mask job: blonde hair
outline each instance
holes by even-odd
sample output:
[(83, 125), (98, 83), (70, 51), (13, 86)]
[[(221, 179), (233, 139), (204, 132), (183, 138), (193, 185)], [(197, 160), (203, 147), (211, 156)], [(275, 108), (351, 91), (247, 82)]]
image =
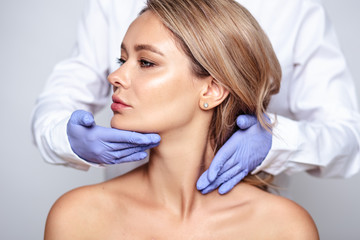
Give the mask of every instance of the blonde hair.
[[(255, 115), (263, 127), (270, 131), (272, 126), (266, 119), (267, 117), (265, 111), (269, 103), (271, 95), (279, 92), (281, 76), (281, 68), (270, 42), (263, 30), (248, 10), (233, 0), (147, 0), (147, 7), (144, 11), (149, 10), (156, 14), (162, 22), (172, 33), (186, 55), (191, 59), (193, 72), (198, 76), (203, 77), (211, 75), (216, 81), (227, 89), (230, 94), (220, 105), (215, 108), (210, 127), (210, 137), (216, 152), (237, 129), (236, 118), (241, 114), (248, 114)], [(255, 176), (248, 176), (247, 180), (251, 185), (262, 186), (264, 181)]]

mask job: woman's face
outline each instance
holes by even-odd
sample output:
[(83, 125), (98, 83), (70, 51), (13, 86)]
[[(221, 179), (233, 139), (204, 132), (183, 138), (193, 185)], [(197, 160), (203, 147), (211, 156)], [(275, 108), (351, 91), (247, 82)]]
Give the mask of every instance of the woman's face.
[(199, 111), (199, 100), (201, 89), (203, 82), (192, 74), (188, 57), (180, 49), (169, 31), (152, 12), (146, 11), (131, 24), (124, 38), (121, 49), (120, 67), (115, 71), (109, 75), (108, 80), (113, 86), (114, 91), (112, 108), (114, 115), (111, 121), (111, 126), (115, 128), (140, 132), (153, 132), (160, 133), (164, 131), (184, 126), (192, 120), (196, 111)]

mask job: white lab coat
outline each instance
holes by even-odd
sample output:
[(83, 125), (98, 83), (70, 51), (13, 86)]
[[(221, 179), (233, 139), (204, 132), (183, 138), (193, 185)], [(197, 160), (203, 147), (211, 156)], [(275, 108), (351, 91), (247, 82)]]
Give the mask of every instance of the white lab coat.
[[(274, 134), (272, 148), (264, 161), (253, 173), (262, 170), (275, 175), (282, 173), (292, 173), (306, 170), (313, 175), (325, 177), (348, 177), (353, 175), (359, 170), (360, 162), (359, 148), (360, 132), (360, 118), (357, 107), (354, 85), (339, 47), (334, 31), (319, 0), (241, 0), (240, 2), (253, 14), (270, 38), (282, 68), (283, 74), (280, 93), (273, 97), (267, 111), (277, 116), (277, 124), (274, 129)], [(106, 79), (108, 74), (117, 68), (116, 58), (120, 56), (120, 44), (130, 23), (134, 20), (143, 6), (143, 0), (90, 0), (82, 16), (79, 26), (77, 43), (71, 57), (57, 65), (48, 80), (44, 90), (38, 98), (32, 117), (32, 131), (34, 140), (46, 162), (65, 165), (81, 169), (89, 169), (89, 164), (75, 155), (70, 147), (66, 132), (66, 125), (72, 112), (78, 109), (82, 109), (96, 113), (107, 104), (111, 89)]]

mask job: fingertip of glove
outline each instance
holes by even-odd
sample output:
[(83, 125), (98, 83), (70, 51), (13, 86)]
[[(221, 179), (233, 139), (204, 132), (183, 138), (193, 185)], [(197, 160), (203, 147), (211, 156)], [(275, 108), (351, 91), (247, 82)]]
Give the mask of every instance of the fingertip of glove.
[(202, 175), (198, 180), (196, 185), (197, 189), (201, 191), (202, 190), (208, 186), (209, 182), (208, 182), (206, 177), (207, 176), (203, 177), (205, 175)]
[(160, 135), (156, 134), (152, 134), (151, 137), (151, 141), (155, 143), (159, 143), (161, 140), (161, 139)]
[(145, 151), (143, 152), (139, 152), (134, 154), (134, 157), (130, 160), (129, 160), (130, 162), (139, 161), (145, 159), (148, 155)]
[(200, 192), (204, 195), (210, 192), (210, 190), (206, 189), (205, 189)]
[(78, 124), (85, 126), (92, 126), (94, 122), (94, 118), (93, 118), (92, 114), (84, 110), (77, 110), (73, 112), (69, 120), (69, 121), (71, 124), (80, 125)]
[(207, 177), (209, 181), (210, 182), (216, 181), (214, 180), (216, 179), (218, 175), (218, 171), (213, 170), (209, 169), (208, 175)]
[(94, 124), (94, 119), (92, 115), (93, 114), (87, 113), (89, 114), (84, 114), (81, 119), (81, 123), (82, 125), (90, 127), (91, 126)]
[(219, 194), (222, 195), (223, 195), (229, 192), (231, 189), (227, 189), (229, 188), (227, 187), (220, 186), (218, 190)]
[(255, 116), (251, 115), (241, 115), (239, 116), (238, 116), (236, 121), (239, 128), (244, 130), (245, 129), (246, 129), (257, 123), (257, 118)]
[(198, 181), (196, 185), (197, 190), (201, 191), (204, 187), (203, 183), (202, 183)]
[(135, 144), (153, 145), (157, 146), (160, 142), (161, 138), (160, 135), (154, 133), (146, 134), (144, 134), (135, 132), (133, 133), (137, 135), (134, 135), (130, 142), (137, 143)]
[(241, 116), (238, 116), (236, 120), (237, 124), (240, 128), (246, 124), (246, 117), (245, 119), (244, 115), (239, 115)]
[(212, 185), (211, 185), (207, 187), (200, 192), (204, 195), (209, 193), (216, 189), (217, 188)]

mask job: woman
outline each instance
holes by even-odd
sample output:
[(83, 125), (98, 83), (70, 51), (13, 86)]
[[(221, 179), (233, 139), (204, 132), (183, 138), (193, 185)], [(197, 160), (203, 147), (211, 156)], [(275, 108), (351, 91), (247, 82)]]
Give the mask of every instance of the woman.
[[(111, 123), (111, 127), (147, 133), (156, 132), (161, 136), (161, 143), (151, 150), (149, 163), (125, 175), (100, 184), (79, 188), (64, 195), (55, 203), (48, 217), (44, 239), (319, 239), (314, 222), (306, 211), (291, 201), (268, 193), (254, 186), (266, 186), (265, 180), (247, 177), (248, 183), (241, 183), (226, 195), (219, 195), (216, 191), (203, 196), (196, 188), (196, 180), (208, 167), (215, 153), (236, 129), (235, 120), (240, 113), (255, 114), (260, 121), (263, 128), (270, 132), (271, 126), (266, 119), (265, 110), (271, 95), (279, 90), (280, 68), (270, 43), (258, 24), (246, 10), (234, 1), (148, 0), (148, 6), (130, 26), (121, 46), (120, 68), (107, 77), (114, 88), (112, 109), (114, 113)], [(232, 169), (230, 165), (223, 167), (223, 171)]]

